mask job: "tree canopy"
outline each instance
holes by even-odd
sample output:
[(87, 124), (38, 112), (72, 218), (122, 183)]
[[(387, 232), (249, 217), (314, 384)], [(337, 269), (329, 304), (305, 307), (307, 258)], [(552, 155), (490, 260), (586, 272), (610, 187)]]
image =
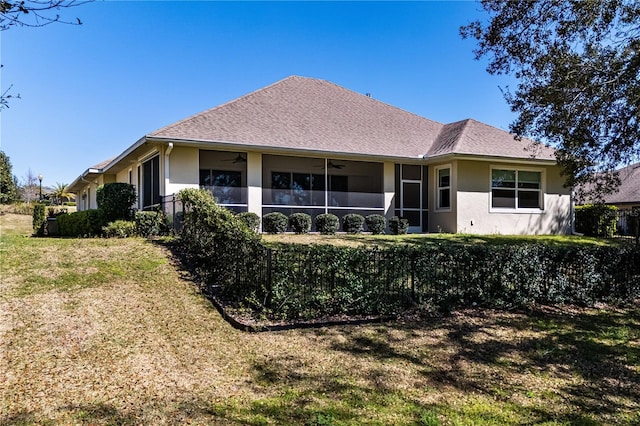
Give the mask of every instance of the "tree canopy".
[(12, 165), (8, 156), (4, 152), (0, 150), (0, 204), (8, 204), (17, 200), (18, 196), (18, 186), (17, 179), (12, 172)]
[(640, 3), (636, 0), (482, 0), (482, 7), (491, 16), (488, 22), (476, 21), (460, 28), (462, 37), (477, 39), (476, 58), (488, 57), (487, 71), (492, 74), (512, 74), (518, 80), (517, 89), (504, 88), (505, 98), (517, 116), (510, 129), (518, 137), (528, 137), (548, 143), (557, 148), (557, 159), (563, 170), (567, 185), (590, 189), (596, 196), (613, 190), (619, 183), (615, 169), (640, 159)]

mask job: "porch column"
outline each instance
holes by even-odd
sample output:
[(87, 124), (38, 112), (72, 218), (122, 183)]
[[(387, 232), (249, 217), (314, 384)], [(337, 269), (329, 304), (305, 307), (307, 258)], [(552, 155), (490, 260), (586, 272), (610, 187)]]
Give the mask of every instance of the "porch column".
[(393, 162), (383, 162), (383, 180), (384, 200), (385, 216), (388, 220), (394, 216), (395, 212), (395, 202), (394, 197), (396, 196), (395, 191), (395, 166)]
[(258, 216), (262, 217), (262, 154), (258, 152), (247, 152), (247, 192), (248, 212), (256, 213)]

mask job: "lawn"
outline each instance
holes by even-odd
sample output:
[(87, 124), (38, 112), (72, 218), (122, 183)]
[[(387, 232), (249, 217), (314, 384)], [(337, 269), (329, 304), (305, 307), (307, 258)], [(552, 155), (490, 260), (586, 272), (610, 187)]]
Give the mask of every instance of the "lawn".
[(629, 240), (621, 239), (607, 239), (570, 235), (546, 235), (532, 236), (498, 235), (444, 234), (446, 233), (424, 234), (388, 235), (350, 234), (341, 233), (333, 235), (322, 235), (317, 233), (303, 234), (285, 233), (287, 234), (263, 234), (263, 241), (267, 244), (274, 247), (283, 244), (327, 244), (345, 246), (359, 246), (364, 245), (382, 247), (399, 244), (413, 245), (446, 244), (528, 244), (532, 243), (559, 246), (579, 245), (584, 246), (629, 244)]
[(199, 293), (162, 245), (141, 239), (40, 239), (27, 237), (31, 217), (6, 215), (0, 217), (0, 425), (47, 424), (246, 424), (375, 425), (630, 424), (640, 424), (640, 306), (618, 309), (541, 308), (530, 313), (469, 310), (427, 320), (249, 334), (232, 329)]

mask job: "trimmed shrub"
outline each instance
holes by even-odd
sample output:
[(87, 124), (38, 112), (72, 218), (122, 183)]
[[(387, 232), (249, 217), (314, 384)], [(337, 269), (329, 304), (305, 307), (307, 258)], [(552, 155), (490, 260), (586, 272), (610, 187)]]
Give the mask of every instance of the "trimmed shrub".
[(36, 203), (33, 207), (32, 222), (33, 230), (35, 235), (40, 236), (44, 236), (44, 225), (46, 221), (45, 212), (45, 204), (41, 203)]
[(575, 225), (576, 231), (584, 234), (590, 236), (610, 238), (615, 234), (617, 227), (618, 211), (617, 207), (601, 204), (585, 205), (575, 207)]
[(368, 231), (375, 235), (384, 234), (386, 227), (386, 219), (384, 216), (377, 214), (373, 214), (366, 216), (365, 221), (366, 227)]
[(297, 234), (304, 234), (308, 233), (311, 229), (312, 219), (310, 215), (305, 213), (293, 213), (289, 218), (289, 225), (292, 231)]
[(359, 214), (355, 214), (351, 213), (353, 214), (348, 214), (343, 217), (343, 231), (352, 234), (357, 234), (363, 232), (364, 224), (365, 220), (363, 216)]
[(287, 216), (280, 212), (273, 212), (267, 214), (263, 216), (263, 231), (267, 233), (274, 234), (282, 233), (286, 232), (287, 228), (288, 222)]
[(150, 211), (137, 211), (134, 216), (135, 232), (138, 235), (146, 237), (152, 236), (165, 235), (169, 233), (170, 227), (166, 216), (162, 212)]
[(321, 214), (315, 217), (315, 223), (317, 231), (325, 235), (335, 234), (339, 228), (339, 219), (336, 215), (330, 214)]
[(136, 231), (137, 225), (135, 221), (131, 221), (117, 220), (118, 221), (111, 222), (107, 225), (103, 227), (103, 231), (105, 236), (109, 238), (116, 237), (120, 238), (124, 238), (131, 237), (136, 235)]
[(258, 232), (260, 225), (260, 217), (256, 213), (250, 212), (244, 212), (237, 214), (237, 218), (243, 223), (251, 230), (254, 232)]
[(179, 240), (188, 261), (199, 278), (205, 294), (221, 293), (222, 297), (242, 303), (262, 297), (262, 301), (266, 292), (263, 287), (265, 283), (260, 276), (261, 259), (264, 255), (264, 249), (260, 243), (261, 236), (250, 230), (230, 211), (217, 205), (211, 193), (205, 190), (186, 189), (179, 192), (178, 196), (184, 207), (184, 221)]
[(392, 234), (396, 235), (407, 234), (409, 225), (408, 219), (399, 217), (394, 215), (389, 221), (389, 227)]
[(104, 217), (107, 222), (118, 220), (133, 220), (134, 212), (133, 206), (136, 201), (136, 194), (134, 185), (124, 183), (116, 182), (105, 184), (99, 187), (96, 194), (98, 208), (102, 210)]
[(102, 235), (103, 229), (102, 229), (106, 224), (101, 210), (97, 210), (86, 210), (69, 214), (62, 214), (57, 216), (58, 232), (61, 236), (83, 237), (96, 236)]

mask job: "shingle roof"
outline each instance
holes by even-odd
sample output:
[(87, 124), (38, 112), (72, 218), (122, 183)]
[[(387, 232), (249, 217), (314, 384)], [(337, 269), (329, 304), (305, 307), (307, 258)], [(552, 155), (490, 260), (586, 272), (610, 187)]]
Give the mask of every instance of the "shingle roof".
[[(344, 88), (328, 81), (304, 77), (292, 76), (227, 103), (192, 116), (151, 133), (146, 137), (190, 141), (228, 143), (269, 148), (322, 151), (330, 153), (356, 154), (413, 158), (451, 154), (466, 154), (521, 158), (531, 158), (531, 153), (524, 149), (531, 141), (515, 141), (509, 133), (473, 120), (468, 120), (446, 125), (430, 120)], [(553, 151), (545, 146), (538, 158), (553, 159)]]
[(616, 193), (604, 195), (604, 199), (605, 203), (613, 204), (630, 203), (640, 203), (640, 163), (636, 163), (619, 170), (619, 176), (621, 183)]
[(427, 157), (450, 154), (461, 154), (487, 156), (495, 156), (519, 158), (533, 158), (553, 160), (555, 156), (552, 148), (527, 139), (515, 140), (512, 134), (472, 119), (467, 119), (462, 121), (445, 125), (438, 137), (427, 153)]

